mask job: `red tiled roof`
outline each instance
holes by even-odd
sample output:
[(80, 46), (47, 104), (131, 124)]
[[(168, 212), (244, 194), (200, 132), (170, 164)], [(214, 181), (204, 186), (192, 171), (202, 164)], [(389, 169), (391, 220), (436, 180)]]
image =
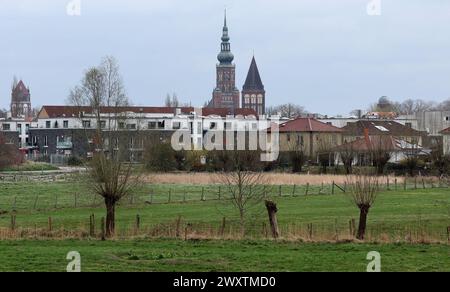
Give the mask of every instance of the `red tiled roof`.
[(280, 125), (279, 132), (343, 132), (340, 128), (324, 123), (312, 118), (297, 118), (297, 119), (289, 121)]
[[(148, 114), (175, 114), (178, 109), (180, 109), (182, 114), (189, 114), (195, 111), (195, 107), (183, 107), (177, 108), (171, 107), (147, 107), (132, 106), (128, 107), (102, 107), (101, 109), (102, 113), (123, 113), (128, 112)], [(92, 113), (92, 107), (84, 106), (42, 106), (41, 112), (45, 111), (48, 114), (49, 118), (68, 117), (78, 117), (80, 113)], [(199, 114), (203, 116), (216, 115), (224, 117), (228, 115), (232, 115), (232, 111), (230, 109), (222, 108), (203, 108)], [(235, 115), (252, 116), (258, 114), (252, 109), (235, 109)]]
[(441, 131), (439, 132), (442, 134), (446, 135), (450, 135), (450, 128), (447, 128)]

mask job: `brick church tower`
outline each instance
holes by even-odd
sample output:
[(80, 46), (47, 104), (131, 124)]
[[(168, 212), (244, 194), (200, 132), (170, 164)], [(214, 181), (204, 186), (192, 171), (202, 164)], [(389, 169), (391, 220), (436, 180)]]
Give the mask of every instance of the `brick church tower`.
[(21, 79), (17, 84), (14, 82), (11, 95), (11, 102), (10, 109), (12, 118), (26, 118), (31, 117), (32, 110), (31, 106), (31, 102), (30, 91), (24, 84)]
[(245, 83), (243, 87), (242, 96), (242, 107), (247, 108), (254, 109), (258, 115), (265, 115), (265, 91), (256, 62), (255, 58), (253, 57)]
[(233, 64), (234, 56), (231, 52), (230, 41), (227, 24), (226, 13), (225, 15), (221, 47), (221, 51), (218, 56), (219, 63), (216, 67), (216, 78), (217, 82), (215, 90), (213, 92), (213, 96), (208, 106), (208, 107), (219, 108), (229, 108), (233, 113), (235, 109), (240, 108), (240, 93), (236, 86), (235, 79), (235, 64)]

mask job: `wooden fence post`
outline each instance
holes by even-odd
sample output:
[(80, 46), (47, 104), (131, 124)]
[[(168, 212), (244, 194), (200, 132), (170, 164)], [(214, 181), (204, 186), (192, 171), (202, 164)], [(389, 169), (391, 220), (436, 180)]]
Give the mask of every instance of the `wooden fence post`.
[(386, 184), (387, 187), (388, 192), (390, 189), (390, 181), (388, 175), (387, 178), (387, 186)]
[(220, 202), (221, 198), (221, 186), (219, 186), (218, 195), (218, 199)]
[(55, 193), (55, 201), (54, 208), (57, 209), (58, 197), (57, 193), (56, 195)]
[(314, 239), (313, 238), (313, 224), (311, 223), (309, 223), (307, 227), (308, 227), (308, 235), (310, 240)]
[(140, 217), (140, 216), (138, 213), (136, 216), (135, 228), (136, 226), (136, 232), (139, 232), (140, 226), (140, 220), (141, 222)]
[(12, 215), (11, 216), (11, 231), (15, 231), (16, 227), (16, 215), (14, 214)]
[(16, 209), (17, 200), (17, 196), (15, 196), (14, 199), (12, 207), (12, 210), (15, 211)]
[(176, 221), (176, 237), (179, 238), (180, 238), (181, 234), (180, 230), (181, 224), (181, 216), (179, 215)]
[(282, 194), (282, 187), (283, 186), (279, 185), (279, 195), (281, 198)]
[(407, 178), (405, 175), (404, 180), (404, 191), (408, 190), (407, 189)]
[(335, 193), (335, 183), (333, 180), (332, 185), (332, 195), (336, 194)]
[(183, 202), (186, 202), (187, 198), (186, 190), (184, 190), (183, 197)]
[(91, 214), (90, 219), (90, 237), (95, 237), (95, 215), (93, 214)]
[(394, 188), (396, 192), (397, 190), (397, 185), (398, 181), (396, 177), (394, 181), (395, 186)]
[(171, 203), (171, 189), (169, 189), (168, 198), (168, 203)]
[(101, 240), (104, 241), (106, 240), (106, 236), (105, 223), (105, 219), (103, 216), (101, 219)]
[(309, 188), (309, 183), (307, 183), (306, 187), (305, 196), (308, 196)]
[(48, 231), (51, 232), (52, 232), (52, 217), (48, 217)]
[(201, 201), (206, 201), (205, 196), (205, 190), (203, 186), (202, 189), (202, 196)]
[(226, 226), (226, 217), (223, 217), (222, 222), (222, 224), (220, 230), (220, 236), (223, 237), (224, 235), (225, 230)]
[(294, 183), (293, 188), (292, 196), (295, 196), (296, 190), (296, 186)]
[(33, 208), (35, 210), (37, 208), (38, 196), (37, 194), (35, 197)]
[(423, 189), (426, 189), (425, 179), (423, 177), (422, 180)]
[(417, 189), (417, 177), (415, 177), (414, 182), (414, 189)]

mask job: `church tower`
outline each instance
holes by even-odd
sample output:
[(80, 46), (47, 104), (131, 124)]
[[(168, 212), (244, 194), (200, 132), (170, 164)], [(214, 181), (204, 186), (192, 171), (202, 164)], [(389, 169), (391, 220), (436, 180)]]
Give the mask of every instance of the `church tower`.
[(265, 115), (265, 91), (256, 62), (255, 57), (253, 57), (242, 92), (242, 107), (247, 108), (254, 109), (258, 115)]
[(11, 102), (10, 109), (12, 118), (27, 118), (31, 116), (32, 109), (31, 108), (31, 103), (30, 90), (24, 84), (21, 79), (18, 83), (14, 82), (11, 95)]
[(235, 64), (233, 64), (234, 56), (231, 52), (230, 39), (228, 32), (226, 13), (225, 14), (223, 32), (222, 36), (221, 51), (218, 56), (219, 63), (216, 67), (216, 85), (211, 102), (209, 103), (209, 107), (220, 108), (229, 108), (234, 114), (234, 110), (240, 107), (240, 93), (236, 86), (235, 79)]

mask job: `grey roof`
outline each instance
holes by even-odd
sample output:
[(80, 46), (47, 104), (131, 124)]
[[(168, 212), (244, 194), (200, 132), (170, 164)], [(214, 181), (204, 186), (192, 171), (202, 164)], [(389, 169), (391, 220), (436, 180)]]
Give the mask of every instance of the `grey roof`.
[(255, 57), (253, 57), (252, 60), (243, 89), (244, 91), (247, 90), (264, 90), (264, 86), (262, 82), (256, 62)]

